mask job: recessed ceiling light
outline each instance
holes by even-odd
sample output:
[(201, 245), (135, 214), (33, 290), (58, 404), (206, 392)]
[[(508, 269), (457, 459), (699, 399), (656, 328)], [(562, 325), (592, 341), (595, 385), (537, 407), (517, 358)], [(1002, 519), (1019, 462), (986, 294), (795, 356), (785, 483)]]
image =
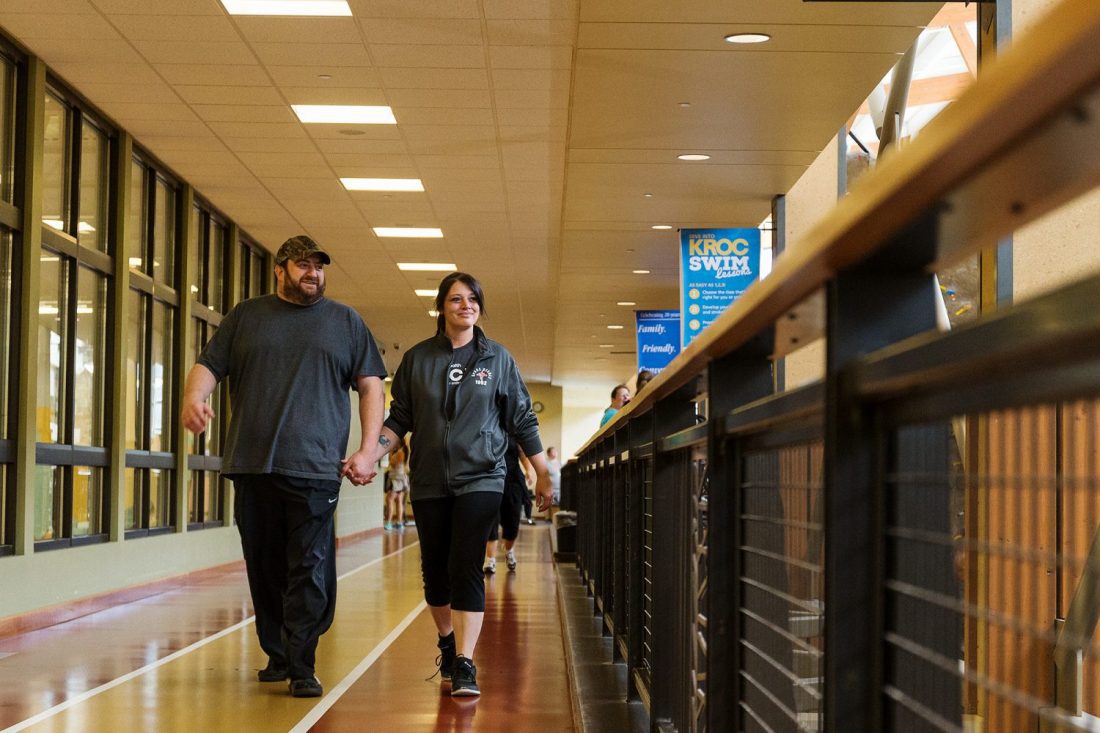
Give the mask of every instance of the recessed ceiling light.
[(682, 108), (687, 108), (691, 107), (691, 103), (689, 102), (683, 101), (685, 102), (680, 102), (679, 105)]
[(397, 266), (399, 270), (408, 271), (443, 272), (452, 272), (457, 270), (456, 264), (452, 263), (424, 263), (398, 262)]
[(433, 310), (428, 310), (428, 315), (433, 318), (437, 317), (439, 314), (437, 310), (431, 309)]
[(319, 73), (318, 78), (322, 80), (330, 80), (333, 78), (331, 74), (320, 74)]
[(651, 229), (658, 230), (668, 230), (672, 229), (672, 225), (652, 225)]
[(654, 194), (647, 192), (642, 195), (647, 198), (652, 198)]
[(415, 295), (422, 297), (435, 297), (438, 291), (434, 289), (415, 289)]
[(220, 0), (227, 12), (232, 15), (310, 16), (352, 16), (352, 12), (346, 0)]
[(642, 269), (634, 269), (636, 270), (632, 270), (633, 274), (650, 274), (650, 270)]
[(704, 154), (682, 154), (677, 156), (679, 160), (690, 161), (700, 161), (709, 160), (711, 156)]
[(425, 191), (421, 179), (413, 178), (340, 178), (341, 182), (348, 191), (405, 191), (412, 192)]
[(374, 227), (373, 230), (376, 236), (381, 237), (422, 238), (442, 238), (443, 234), (440, 228), (420, 227)]
[(321, 105), (290, 105), (301, 122), (306, 123), (341, 124), (396, 124), (396, 120), (390, 107), (386, 106)]
[(612, 344), (599, 344), (600, 349), (601, 348), (612, 348), (615, 346)]
[(607, 328), (613, 330), (620, 330), (624, 329), (624, 325), (618, 325), (610, 324), (612, 325), (607, 325)]
[(771, 39), (771, 35), (760, 33), (740, 33), (725, 36), (724, 39), (727, 43), (738, 44), (754, 44), (767, 42)]
[(621, 301), (617, 302), (618, 307), (619, 306), (632, 306), (636, 305), (636, 302), (632, 301)]

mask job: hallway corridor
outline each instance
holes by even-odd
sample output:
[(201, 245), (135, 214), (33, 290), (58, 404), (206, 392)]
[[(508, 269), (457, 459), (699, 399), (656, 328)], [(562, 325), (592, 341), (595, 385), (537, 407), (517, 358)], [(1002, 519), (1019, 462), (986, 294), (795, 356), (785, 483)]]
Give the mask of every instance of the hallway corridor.
[(256, 643), (243, 568), (237, 564), (194, 575), (174, 589), (37, 631), (0, 638), (0, 725), (4, 733), (19, 731), (325, 731), (378, 730), (435, 731), (574, 730), (548, 531), (544, 526), (524, 527), (516, 550), (520, 565), (515, 573), (500, 572), (486, 579), (487, 601), (485, 623), (475, 660), (483, 696), (474, 700), (453, 700), (435, 672), (434, 629), (422, 599), (415, 529), (366, 538), (340, 547), (338, 561), (340, 580), (336, 619), (318, 649), (318, 675), (325, 687), (325, 696), (315, 700), (290, 698), (283, 683), (258, 684), (254, 673), (267, 662)]

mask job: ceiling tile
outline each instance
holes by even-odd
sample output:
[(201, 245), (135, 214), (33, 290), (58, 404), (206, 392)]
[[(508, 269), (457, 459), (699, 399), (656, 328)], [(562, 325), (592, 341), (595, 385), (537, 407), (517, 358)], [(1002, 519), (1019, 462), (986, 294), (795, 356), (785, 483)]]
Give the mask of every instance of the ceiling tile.
[[(173, 16), (180, 15), (181, 5), (180, 0), (142, 0), (138, 3), (131, 0), (94, 0), (95, 6), (104, 13), (121, 15), (126, 14), (144, 14)], [(225, 16), (225, 9), (218, 0), (187, 0), (185, 7), (188, 15)]]
[(482, 46), (481, 21), (476, 19), (437, 18), (385, 18), (363, 19), (360, 22), (368, 42), (374, 44), (411, 44), (432, 45), (437, 44)]
[[(331, 66), (327, 67), (267, 65), (267, 70), (275, 84), (288, 89), (308, 89), (322, 95), (331, 91), (349, 88), (378, 90), (381, 86), (376, 70), (365, 66)], [(383, 102), (369, 102), (377, 105)], [(322, 75), (330, 77), (322, 80)]]
[(238, 65), (252, 65), (256, 63), (256, 57), (246, 44), (238, 41), (232, 42), (173, 41), (158, 40), (160, 41), (135, 41), (134, 45), (147, 61), (154, 64), (161, 63), (203, 64), (215, 63), (229, 66)]
[(229, 43), (239, 43), (240, 37), (227, 17), (204, 15), (131, 15), (115, 14), (110, 16), (110, 22), (127, 38), (132, 41), (183, 41)]
[(474, 108), (492, 108), (488, 90), (432, 90), (410, 89), (391, 89), (386, 92), (395, 111), (399, 126), (401, 122), (400, 108), (407, 106), (415, 107)]
[(250, 45), (262, 64), (274, 66), (343, 67), (369, 67), (371, 63), (365, 46), (359, 43), (280, 43), (257, 42)]
[(89, 12), (77, 14), (66, 14), (42, 12), (13, 12), (9, 7), (10, 0), (5, 0), (4, 6), (0, 10), (0, 23), (7, 32), (19, 38), (24, 42), (34, 39), (70, 39), (118, 40), (122, 37), (106, 20), (89, 6)]
[(386, 68), (378, 72), (384, 86), (388, 88), (446, 90), (482, 90), (489, 88), (489, 79), (484, 69), (432, 69), (424, 68), (408, 69)]
[(501, 69), (555, 69), (570, 70), (572, 66), (573, 50), (572, 45), (547, 46), (518, 46), (494, 45), (489, 48), (491, 67)]
[(348, 0), (356, 18), (466, 18), (475, 19), (480, 16), (478, 0)]
[(281, 17), (259, 16), (235, 16), (233, 20), (236, 26), (248, 41), (254, 43), (275, 43), (296, 44), (301, 43), (322, 44), (326, 43), (343, 44), (360, 44), (362, 40), (358, 26), (353, 17)]
[(575, 21), (578, 15), (577, 10), (578, 2), (573, 0), (484, 0), (485, 16), (491, 19), (558, 19)]
[(204, 120), (214, 122), (297, 123), (297, 119), (289, 107), (280, 105), (218, 104), (209, 105), (193, 105), (194, 111)]
[(486, 64), (485, 49), (479, 45), (436, 44), (438, 45), (374, 43), (369, 46), (371, 56), (378, 67), (415, 68), (484, 68)]
[(272, 83), (264, 67), (256, 65), (184, 64), (155, 64), (154, 68), (168, 83), (176, 85), (207, 86), (268, 87)]
[(508, 46), (549, 46), (572, 45), (575, 41), (577, 30), (577, 23), (572, 20), (488, 20), (487, 25), (490, 44)]
[(216, 105), (268, 105), (278, 108), (287, 108), (287, 103), (277, 89), (271, 86), (217, 86), (195, 85), (179, 85), (174, 88), (187, 103), (195, 106)]

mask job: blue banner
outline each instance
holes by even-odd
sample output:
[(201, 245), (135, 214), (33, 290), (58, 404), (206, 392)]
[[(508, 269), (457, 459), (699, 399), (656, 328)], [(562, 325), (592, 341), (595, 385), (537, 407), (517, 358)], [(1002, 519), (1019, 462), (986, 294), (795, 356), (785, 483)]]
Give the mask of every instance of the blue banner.
[(645, 369), (657, 374), (668, 365), (679, 352), (680, 312), (673, 310), (649, 310), (645, 311), (635, 311), (636, 321), (638, 371)]
[(681, 311), (683, 315), (681, 343), (684, 348), (705, 328), (712, 322), (759, 277), (761, 242), (760, 231), (755, 228), (730, 228), (726, 229), (681, 229)]

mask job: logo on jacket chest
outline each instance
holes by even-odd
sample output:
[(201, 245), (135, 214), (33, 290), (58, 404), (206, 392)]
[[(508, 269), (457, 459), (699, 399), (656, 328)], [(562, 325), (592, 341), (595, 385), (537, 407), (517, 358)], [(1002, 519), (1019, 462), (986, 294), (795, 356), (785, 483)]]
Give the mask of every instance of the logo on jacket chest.
[(479, 367), (474, 370), (471, 375), (475, 384), (482, 386), (486, 386), (493, 377), (491, 370), (484, 367)]

